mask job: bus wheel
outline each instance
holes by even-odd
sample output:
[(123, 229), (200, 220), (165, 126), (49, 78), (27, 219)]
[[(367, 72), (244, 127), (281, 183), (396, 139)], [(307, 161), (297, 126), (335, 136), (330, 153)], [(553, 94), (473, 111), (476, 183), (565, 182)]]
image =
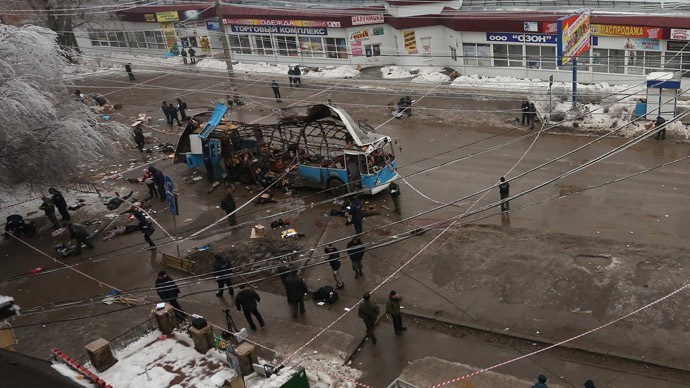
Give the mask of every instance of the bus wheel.
[(347, 193), (348, 192), (348, 188), (347, 187), (341, 179), (337, 178), (333, 178), (328, 181), (327, 189), (328, 188), (331, 194), (335, 196), (339, 196)]

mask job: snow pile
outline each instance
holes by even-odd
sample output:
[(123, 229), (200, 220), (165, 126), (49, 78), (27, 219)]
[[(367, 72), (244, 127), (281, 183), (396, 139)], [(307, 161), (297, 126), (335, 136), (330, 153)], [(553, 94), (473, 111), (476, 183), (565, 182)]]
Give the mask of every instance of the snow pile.
[(440, 72), (420, 72), (420, 74), (412, 80), (412, 82), (425, 83), (423, 82), (437, 83), (448, 82), (450, 79), (450, 77)]
[(206, 58), (207, 59), (199, 60), (196, 65), (197, 68), (201, 68), (219, 70), (224, 70), (227, 68), (225, 60), (221, 60)]
[(359, 71), (355, 68), (348, 66), (328, 66), (309, 72), (308, 77), (336, 78), (352, 78), (359, 75)]
[(402, 67), (398, 66), (388, 66), (386, 67), (382, 67), (380, 70), (384, 79), (395, 79), (410, 78), (414, 76), (407, 70)]
[(222, 385), (223, 381), (231, 379), (236, 374), (227, 364), (224, 356), (213, 349), (203, 356), (194, 350), (192, 339), (182, 334), (162, 340), (158, 338), (162, 336), (159, 331), (154, 331), (116, 353), (115, 357), (119, 360), (114, 366), (102, 373), (95, 372), (101, 378), (114, 387), (120, 388), (159, 387), (169, 387), (173, 381), (175, 386), (185, 386), (201, 388), (214, 388)]
[(86, 387), (93, 388), (94, 386), (90, 381), (86, 379), (79, 373), (75, 371), (65, 364), (60, 362), (56, 363), (52, 363), (51, 367), (64, 376), (69, 378), (73, 382), (81, 386)]
[[(19, 315), (19, 310), (20, 310), (18, 305), (14, 304), (14, 300), (12, 297), (8, 296), (0, 295), (0, 309), (4, 309), (7, 308), (9, 312), (13, 315)], [(0, 322), (4, 322), (5, 321), (0, 321)]]
[(238, 63), (233, 65), (233, 68), (237, 71), (242, 71), (250, 73), (268, 73), (283, 74), (287, 75), (290, 66), (283, 64), (279, 64), (275, 65), (269, 64), (262, 62), (257, 63)]

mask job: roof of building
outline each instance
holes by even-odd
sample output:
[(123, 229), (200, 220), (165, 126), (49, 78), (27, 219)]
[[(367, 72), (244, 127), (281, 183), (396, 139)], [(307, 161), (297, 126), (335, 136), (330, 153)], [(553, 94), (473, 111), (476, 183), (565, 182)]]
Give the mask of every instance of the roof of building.
[(0, 349), (0, 374), (5, 382), (11, 382), (12, 386), (19, 387), (42, 387), (65, 388), (81, 387), (82, 386), (72, 381), (52, 368), (50, 362), (4, 349)]

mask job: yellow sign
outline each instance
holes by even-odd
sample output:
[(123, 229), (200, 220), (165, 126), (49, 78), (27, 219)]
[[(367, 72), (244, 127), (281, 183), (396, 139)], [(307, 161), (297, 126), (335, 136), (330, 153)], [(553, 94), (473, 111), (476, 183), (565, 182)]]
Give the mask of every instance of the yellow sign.
[(161, 27), (166, 40), (167, 50), (169, 53), (173, 53), (177, 54), (178, 50), (177, 44), (177, 40), (175, 35), (175, 31), (173, 23), (170, 22), (166, 23), (161, 23)]
[(156, 19), (155, 14), (144, 14), (145, 20), (147, 22), (156, 22)]
[(415, 30), (409, 30), (407, 31), (403, 31), (404, 45), (405, 50), (407, 50), (409, 54), (414, 54), (418, 53), (416, 41), (416, 35)]
[(179, 19), (178, 12), (176, 11), (168, 11), (166, 12), (157, 12), (156, 15), (157, 21), (160, 22), (178, 21)]
[(202, 50), (202, 52), (210, 52), (210, 43), (208, 37), (209, 36), (204, 35), (203, 36), (199, 36), (199, 44)]

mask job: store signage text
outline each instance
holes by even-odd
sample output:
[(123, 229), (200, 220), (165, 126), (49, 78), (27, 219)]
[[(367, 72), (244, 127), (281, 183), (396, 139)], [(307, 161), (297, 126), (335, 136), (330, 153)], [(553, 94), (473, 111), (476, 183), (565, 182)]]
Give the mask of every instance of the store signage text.
[(300, 20), (286, 20), (264, 19), (223, 19), (224, 24), (235, 25), (258, 26), (276, 26), (299, 27), (321, 27), (338, 28), (342, 25), (337, 21)]
[(354, 16), (351, 18), (352, 22), (352, 25), (360, 25), (375, 24), (384, 23), (384, 16), (382, 15), (368, 15), (364, 16)]
[(157, 21), (160, 22), (178, 21), (179, 19), (178, 12), (176, 11), (169, 11), (167, 12), (157, 12), (156, 15)]
[(677, 40), (690, 40), (690, 30), (686, 29), (671, 29), (670, 38), (670, 39)]
[(243, 26), (231, 25), (231, 32), (242, 33), (269, 34), (312, 35), (328, 35), (326, 28), (293, 27), (279, 26)]
[(637, 26), (606, 25), (598, 24), (591, 24), (591, 31), (593, 35), (604, 36), (609, 36), (632, 37), (641, 38), (660, 39), (662, 30), (661, 28), (657, 28)]
[(358, 31), (350, 32), (349, 36), (349, 40), (352, 41), (369, 40), (370, 36), (369, 30), (361, 30), (363, 31)]
[(486, 40), (492, 42), (508, 42), (531, 43), (556, 44), (556, 35), (532, 34), (510, 33), (486, 33)]

